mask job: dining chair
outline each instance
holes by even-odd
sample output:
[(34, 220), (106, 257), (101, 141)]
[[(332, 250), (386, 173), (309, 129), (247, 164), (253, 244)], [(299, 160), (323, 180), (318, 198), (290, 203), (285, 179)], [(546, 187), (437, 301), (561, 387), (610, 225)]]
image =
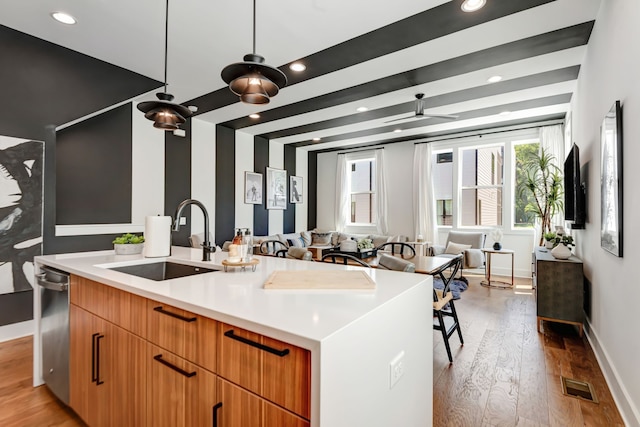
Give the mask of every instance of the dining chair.
[(408, 258), (412, 257), (416, 255), (415, 248), (409, 244), (402, 242), (385, 242), (378, 246), (375, 250), (382, 251), (387, 251), (390, 249), (392, 255), (398, 254)]
[(279, 250), (284, 249), (288, 249), (289, 245), (279, 240), (265, 240), (260, 243), (259, 250), (259, 255), (267, 255), (274, 256)]
[(331, 252), (333, 253), (328, 253), (322, 256), (321, 261), (326, 262), (338, 263), (339, 262), (345, 265), (349, 265), (349, 262), (357, 264), (364, 267), (371, 267), (369, 264), (354, 256), (349, 254), (337, 252)]
[(399, 258), (395, 256), (387, 254), (381, 254), (378, 260), (378, 268), (397, 271), (415, 273), (415, 264), (407, 260)]
[(442, 290), (433, 289), (433, 320), (434, 330), (441, 331), (450, 363), (453, 363), (449, 340), (452, 334), (457, 330), (461, 345), (462, 347), (464, 344), (458, 317), (450, 287), (452, 281), (460, 268), (462, 263), (463, 255), (460, 254), (449, 261), (432, 274), (436, 277), (439, 277), (442, 281), (444, 286)]

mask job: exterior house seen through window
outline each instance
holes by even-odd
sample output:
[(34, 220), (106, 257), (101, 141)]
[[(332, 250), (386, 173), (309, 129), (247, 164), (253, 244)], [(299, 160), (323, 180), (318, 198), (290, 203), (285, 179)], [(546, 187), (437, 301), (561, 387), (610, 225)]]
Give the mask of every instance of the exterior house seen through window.
[(350, 213), (349, 222), (353, 224), (375, 224), (377, 220), (376, 216), (376, 212), (375, 163), (375, 159), (371, 158), (367, 159), (361, 159), (348, 162), (347, 166), (350, 194)]
[(492, 146), (494, 147), (473, 148), (461, 150), (462, 160), (461, 181), (461, 226), (502, 226), (502, 217), (504, 148), (503, 146)]

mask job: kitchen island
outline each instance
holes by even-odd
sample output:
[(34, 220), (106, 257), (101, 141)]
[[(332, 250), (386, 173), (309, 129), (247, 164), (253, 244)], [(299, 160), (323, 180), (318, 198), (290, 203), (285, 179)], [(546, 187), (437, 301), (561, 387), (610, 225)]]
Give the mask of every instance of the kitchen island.
[[(369, 269), (364, 269), (375, 283), (375, 289), (350, 290), (264, 289), (263, 285), (274, 271), (343, 270), (357, 270), (361, 268), (270, 257), (258, 257), (260, 262), (255, 271), (236, 268), (223, 272), (222, 262), (228, 253), (215, 253), (209, 262), (201, 261), (201, 250), (173, 246), (171, 256), (166, 258), (145, 258), (140, 255), (115, 255), (113, 251), (103, 251), (35, 257), (36, 267), (49, 266), (70, 273), (72, 277), (71, 288), (90, 283), (116, 289), (156, 304), (164, 304), (196, 315), (219, 325), (227, 325), (263, 337), (263, 342), (271, 341), (291, 345), (309, 354), (309, 412), (301, 414), (311, 427), (382, 426), (398, 425), (420, 427), (432, 425), (432, 323), (431, 318), (432, 280), (430, 276)], [(161, 281), (151, 280), (116, 271), (110, 268), (167, 261), (215, 269), (220, 271)], [(40, 292), (34, 292), (34, 309), (36, 329), (34, 336), (34, 385), (42, 384), (40, 333)], [(212, 376), (218, 375), (231, 387), (244, 385), (211, 368)], [(224, 361), (218, 355), (218, 370)], [(249, 388), (249, 397), (254, 397), (255, 391)], [(289, 408), (276, 401), (274, 406)], [(223, 336), (221, 327), (218, 339)]]

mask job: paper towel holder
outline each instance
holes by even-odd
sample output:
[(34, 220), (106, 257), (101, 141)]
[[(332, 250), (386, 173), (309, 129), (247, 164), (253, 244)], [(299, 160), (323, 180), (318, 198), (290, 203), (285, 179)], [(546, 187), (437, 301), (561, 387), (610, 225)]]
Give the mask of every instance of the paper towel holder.
[(216, 251), (216, 247), (212, 245), (209, 239), (209, 218), (208, 213), (204, 205), (200, 201), (193, 199), (186, 199), (180, 203), (176, 209), (172, 231), (178, 231), (180, 227), (180, 219), (183, 209), (187, 206), (192, 204), (198, 206), (202, 210), (204, 218), (204, 241), (201, 245), (203, 248), (203, 261), (211, 261), (210, 254)]

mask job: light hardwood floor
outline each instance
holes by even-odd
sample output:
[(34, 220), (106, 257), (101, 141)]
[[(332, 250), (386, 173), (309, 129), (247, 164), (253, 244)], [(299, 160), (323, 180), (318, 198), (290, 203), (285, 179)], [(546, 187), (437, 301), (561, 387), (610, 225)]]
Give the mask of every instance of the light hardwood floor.
[[(434, 332), (434, 426), (582, 426), (607, 427), (624, 425), (588, 341), (579, 337), (576, 329), (571, 325), (543, 322), (542, 334), (536, 331), (536, 305), (530, 279), (517, 279), (513, 290), (490, 289), (478, 285), (483, 276), (469, 275), (464, 272), (470, 283), (469, 288), (456, 303), (465, 343), (461, 348), (456, 333), (450, 339), (454, 362), (450, 366), (440, 332)], [(593, 403), (562, 395), (560, 375), (591, 383), (600, 403)]]
[[(517, 279), (515, 290), (500, 290), (484, 288), (479, 285), (481, 277), (465, 274), (470, 280), (470, 287), (456, 303), (461, 320), (465, 345), (460, 348), (456, 334), (451, 339), (454, 363), (449, 365), (440, 333), (434, 332), (434, 426), (488, 427), (493, 426), (618, 426), (623, 424), (589, 344), (570, 326), (544, 322), (542, 335), (536, 331), (535, 300), (530, 287), (530, 280)], [(32, 388), (32, 338), (28, 337), (0, 344), (0, 427), (80, 426), (84, 425), (72, 412), (59, 403), (45, 387)], [(560, 374), (568, 377), (591, 382), (600, 403), (595, 404), (562, 395), (560, 383)]]

